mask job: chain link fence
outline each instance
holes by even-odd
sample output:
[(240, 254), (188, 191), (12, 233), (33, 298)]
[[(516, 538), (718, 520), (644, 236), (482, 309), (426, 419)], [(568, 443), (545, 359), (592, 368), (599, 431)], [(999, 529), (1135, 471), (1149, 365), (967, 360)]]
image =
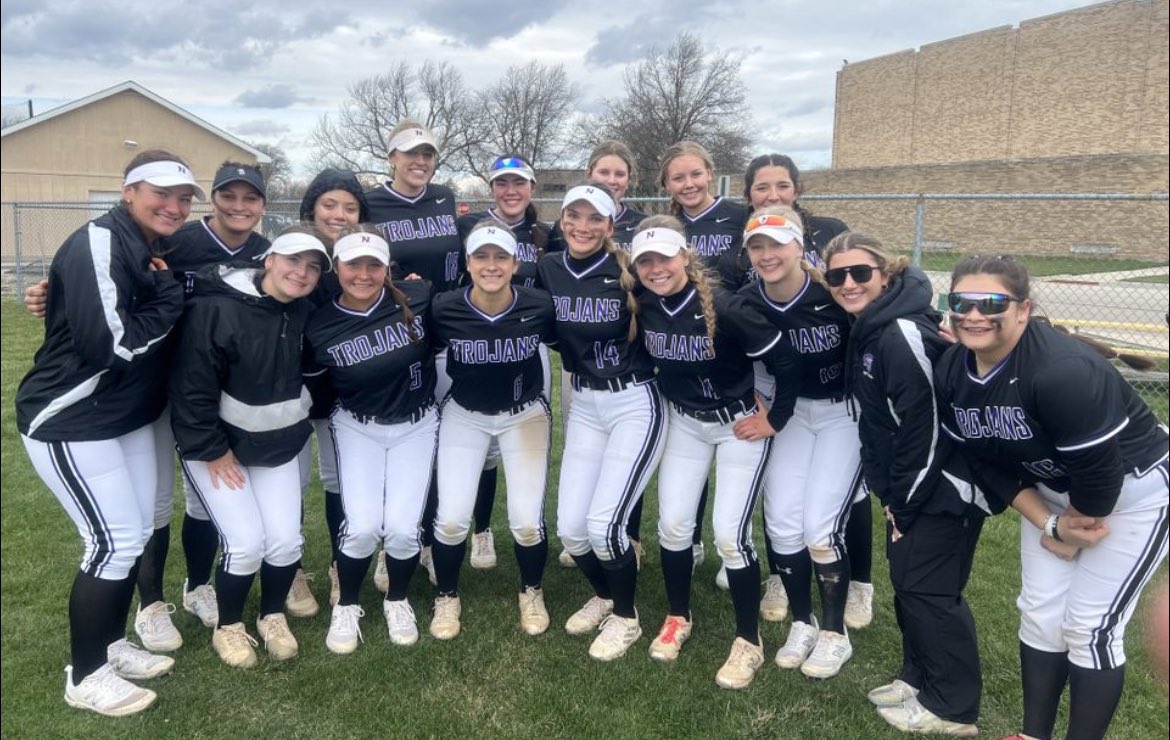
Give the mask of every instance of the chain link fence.
[[(1009, 254), (1026, 265), (1033, 275), (1033, 296), (1041, 311), (1055, 323), (1107, 346), (1142, 368), (1118, 365), (1164, 421), (1168, 416), (1168, 304), (1170, 300), (1167, 194), (1031, 194), (886, 194), (805, 196), (801, 201), (815, 213), (841, 218), (853, 229), (879, 236), (890, 248), (910, 254), (928, 273), (940, 298), (949, 288), (949, 271), (964, 254), (977, 253)], [(26, 286), (44, 278), (57, 248), (71, 233), (109, 207), (107, 203), (6, 203), (1, 204), (3, 293), (22, 294)], [(261, 228), (269, 238), (296, 220), (300, 201), (271, 201)], [(649, 213), (665, 212), (670, 202), (665, 198), (630, 199), (628, 205)], [(560, 199), (537, 199), (541, 217), (551, 221), (557, 215)], [(470, 198), (460, 203), (461, 212), (481, 212), (492, 203)], [(207, 214), (202, 204), (192, 212), (192, 219)]]

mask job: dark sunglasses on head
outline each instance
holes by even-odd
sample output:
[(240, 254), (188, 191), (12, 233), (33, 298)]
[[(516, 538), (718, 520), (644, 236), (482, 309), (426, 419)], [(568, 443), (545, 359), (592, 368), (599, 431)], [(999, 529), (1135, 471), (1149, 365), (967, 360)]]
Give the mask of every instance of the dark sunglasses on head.
[(982, 315), (987, 316), (1002, 314), (1007, 310), (1011, 302), (1016, 302), (1020, 300), (1010, 295), (999, 293), (973, 292), (950, 292), (947, 297), (948, 307), (951, 313), (965, 315), (977, 308)]
[(824, 276), (827, 283), (830, 287), (839, 287), (844, 285), (847, 276), (851, 276), (856, 284), (867, 284), (873, 277), (876, 267), (862, 264), (830, 269), (824, 272)]

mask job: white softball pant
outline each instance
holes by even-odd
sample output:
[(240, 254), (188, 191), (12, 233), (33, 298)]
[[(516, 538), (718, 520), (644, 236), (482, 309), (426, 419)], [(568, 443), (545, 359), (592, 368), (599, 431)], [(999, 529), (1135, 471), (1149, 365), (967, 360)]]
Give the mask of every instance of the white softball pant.
[[(548, 345), (540, 344), (538, 350), (542, 365), (543, 381), (543, 395), (546, 400), (551, 398), (551, 388), (550, 384), (551, 372), (551, 363)], [(500, 461), (501, 453), (497, 439), (493, 439), (488, 449), (486, 458), (482, 470), (491, 470), (497, 468)], [(562, 413), (567, 413), (567, 410)]]
[(551, 415), (546, 399), (540, 397), (518, 411), (488, 415), (468, 410), (451, 398), (442, 406), (438, 442), (438, 506), (435, 524), (435, 538), (444, 544), (453, 546), (465, 541), (470, 528), (477, 492), (477, 486), (489, 446), (498, 444), (507, 483), (507, 501), (510, 529), (517, 544), (528, 548), (545, 540), (544, 507), (550, 446)]
[(661, 547), (671, 551), (691, 549), (698, 503), (714, 458), (716, 475), (712, 508), (712, 524), (716, 547), (723, 563), (729, 569), (743, 569), (755, 560), (751, 529), (751, 521), (763, 482), (771, 439), (742, 441), (733, 434), (734, 423), (698, 421), (672, 407), (665, 447), (658, 476), (659, 508), (658, 533)]
[[(1122, 498), (1146, 502), (1160, 498), (1161, 507), (1116, 511), (1106, 518), (1110, 533), (1095, 546), (1081, 550), (1075, 559), (1067, 562), (1044, 550), (1040, 544), (1041, 531), (1021, 517), (1022, 588), (1017, 603), (1021, 613), (1019, 640), (1032, 647), (1047, 652), (1068, 652), (1070, 663), (1088, 669), (1110, 669), (1124, 664), (1124, 634), (1141, 592), (1167, 555), (1167, 464), (1165, 460), (1140, 478), (1132, 474), (1124, 478)], [(1068, 508), (1068, 497), (1041, 485), (1037, 488), (1053, 513), (1061, 513)]]
[(558, 491), (557, 531), (562, 544), (573, 555), (584, 555), (592, 549), (600, 560), (615, 560), (629, 549), (626, 525), (632, 506), (638, 500), (661, 459), (667, 419), (662, 398), (654, 381), (630, 385), (618, 391), (582, 389), (572, 391), (572, 403), (567, 422)]
[(332, 432), (338, 455), (340, 492), (344, 513), (339, 539), (339, 549), (348, 557), (358, 559), (370, 557), (383, 541), (385, 553), (398, 560), (406, 560), (420, 552), (420, 525), (434, 466), (438, 429), (438, 411), (432, 405), (417, 420), (391, 424), (365, 421), (338, 406), (331, 418)]
[(857, 423), (851, 418), (844, 402), (797, 398), (793, 417), (774, 437), (765, 479), (764, 520), (771, 546), (782, 555), (796, 554), (807, 547), (814, 562), (826, 564), (841, 560), (844, 555), (844, 533), (853, 501), (860, 483), (860, 446)]
[[(170, 421), (169, 404), (164, 410), (162, 415), (152, 426), (155, 436), (155, 443), (157, 474), (157, 486), (153, 524), (155, 529), (169, 525), (173, 516), (175, 477), (176, 445)], [(186, 514), (193, 518), (206, 521), (210, 518), (193, 490), (185, 474), (180, 476), (183, 482)]]
[(152, 533), (157, 469), (153, 425), (146, 425), (119, 437), (107, 440), (70, 442), (41, 442), (22, 435), (22, 440), (36, 472), (61, 504), (76, 527), (84, 543), (80, 569), (89, 575), (106, 580), (126, 580)]
[(263, 561), (278, 567), (292, 565), (300, 559), (303, 551), (303, 538), (301, 532), (301, 514), (302, 502), (297, 458), (275, 467), (241, 466), (245, 480), (243, 488), (233, 490), (221, 482), (218, 488), (212, 484), (208, 462), (185, 460), (181, 462), (196, 494), (202, 502), (219, 534), (223, 554), (221, 564), (225, 571), (232, 575), (248, 575), (257, 573)]

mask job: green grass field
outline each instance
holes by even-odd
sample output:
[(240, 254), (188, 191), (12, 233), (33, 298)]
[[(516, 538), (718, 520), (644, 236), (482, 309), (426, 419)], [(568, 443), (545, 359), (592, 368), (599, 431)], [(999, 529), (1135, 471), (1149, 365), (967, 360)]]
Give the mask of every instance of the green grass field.
[[(640, 577), (639, 604), (645, 637), (616, 664), (596, 664), (587, 655), (588, 639), (569, 637), (560, 625), (590, 595), (581, 575), (550, 562), (544, 589), (554, 626), (536, 639), (521, 634), (517, 622), (517, 571), (510, 550), (502, 497), (496, 508), (495, 531), (500, 568), (486, 573), (465, 568), (461, 584), (464, 612), (464, 634), (445, 644), (426, 635), (431, 591), (421, 571), (410, 591), (423, 634), (418, 645), (400, 649), (388, 644), (377, 592), (368, 584), (363, 594), (365, 644), (351, 657), (332, 656), (324, 647), (329, 607), (311, 620), (290, 620), (302, 647), (299, 658), (280, 665), (263, 658), (255, 670), (240, 672), (221, 665), (209, 646), (210, 632), (181, 609), (174, 618), (185, 639), (174, 674), (148, 683), (161, 695), (157, 706), (139, 716), (115, 721), (68, 708), (61, 697), (68, 653), (67, 596), (81, 546), (70, 521), (33, 472), (14, 426), (13, 398), (39, 341), (41, 328), (8, 298), (2, 302), (3, 461), (2, 554), (2, 715), (0, 733), (4, 738), (93, 737), (303, 738), (392, 737), (624, 737), (893, 738), (901, 735), (885, 725), (865, 699), (865, 691), (890, 679), (901, 655), (879, 538), (875, 560), (875, 624), (853, 634), (854, 658), (837, 678), (820, 683), (768, 663), (749, 691), (729, 692), (715, 687), (714, 676), (730, 645), (733, 617), (729, 598), (712, 584), (717, 567), (710, 555), (694, 581), (696, 630), (676, 665), (656, 664), (645, 651), (666, 610), (654, 530), (655, 497), (648, 499), (643, 527), (648, 554)], [(1021, 714), (1014, 601), (1019, 581), (1017, 522), (1012, 514), (987, 522), (968, 594), (980, 629), (985, 686), (980, 726), (985, 737), (1000, 737), (1017, 732)], [(1143, 653), (1143, 616), (1130, 626), (1128, 684), (1111, 733), (1116, 738), (1166, 738), (1167, 698)], [(306, 567), (318, 573), (315, 592), (326, 603), (328, 546), (319, 484), (306, 499)], [(176, 526), (167, 578), (168, 595), (177, 602), (183, 574)], [(786, 635), (787, 625), (763, 623), (763, 640), (770, 659)], [(553, 491), (547, 506), (550, 531), (555, 531)], [(255, 593), (245, 619), (255, 617)]]

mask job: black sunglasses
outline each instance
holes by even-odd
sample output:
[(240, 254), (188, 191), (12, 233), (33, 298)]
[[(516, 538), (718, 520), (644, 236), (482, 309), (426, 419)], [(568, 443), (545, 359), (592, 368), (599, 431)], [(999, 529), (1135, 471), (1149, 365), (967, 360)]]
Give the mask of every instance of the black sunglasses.
[(948, 294), (947, 299), (948, 307), (951, 313), (965, 315), (977, 308), (983, 316), (990, 316), (1004, 313), (1008, 308), (1011, 302), (1019, 302), (1018, 298), (1006, 294), (979, 292), (953, 292)]
[(876, 267), (868, 265), (861, 264), (830, 269), (824, 272), (824, 277), (827, 283), (831, 287), (839, 287), (844, 285), (847, 276), (851, 276), (856, 284), (867, 284), (873, 277)]

